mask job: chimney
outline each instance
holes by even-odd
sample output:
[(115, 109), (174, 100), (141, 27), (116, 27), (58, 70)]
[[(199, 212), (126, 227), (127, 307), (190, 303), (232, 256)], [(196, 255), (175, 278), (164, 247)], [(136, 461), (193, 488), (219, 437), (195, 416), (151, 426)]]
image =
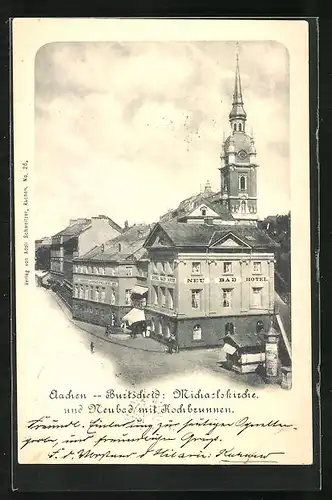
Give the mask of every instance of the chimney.
[(211, 184), (209, 180), (207, 180), (204, 191), (206, 192), (204, 193), (210, 193), (211, 191)]
[(124, 225), (124, 230), (126, 230), (130, 227), (129, 226), (128, 220), (125, 220)]

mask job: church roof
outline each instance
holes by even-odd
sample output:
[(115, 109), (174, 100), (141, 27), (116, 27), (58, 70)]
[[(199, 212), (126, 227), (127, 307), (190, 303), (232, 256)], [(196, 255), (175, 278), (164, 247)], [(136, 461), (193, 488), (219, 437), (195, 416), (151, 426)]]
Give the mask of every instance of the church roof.
[(235, 132), (227, 138), (224, 144), (225, 152), (227, 152), (228, 151), (231, 140), (233, 140), (233, 141), (235, 152), (239, 152), (240, 150), (244, 150), (248, 153), (251, 149), (251, 137), (243, 132)]
[(210, 191), (196, 194), (184, 200), (180, 203), (176, 209), (168, 211), (167, 213), (162, 215), (159, 220), (161, 222), (165, 222), (176, 221), (184, 218), (190, 214), (193, 210), (203, 204), (204, 204), (212, 209), (215, 212), (224, 220), (233, 220), (233, 216), (226, 207), (222, 206), (220, 199), (221, 193), (217, 192)]

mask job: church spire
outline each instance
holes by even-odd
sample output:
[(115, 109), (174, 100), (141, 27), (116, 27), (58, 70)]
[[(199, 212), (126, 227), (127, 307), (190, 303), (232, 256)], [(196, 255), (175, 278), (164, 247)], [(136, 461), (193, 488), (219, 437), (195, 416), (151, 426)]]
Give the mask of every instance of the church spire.
[(243, 107), (243, 99), (242, 94), (241, 79), (239, 65), (239, 46), (237, 42), (236, 64), (235, 79), (233, 98), (232, 109), (229, 115), (229, 118), (232, 129), (232, 131), (237, 132), (245, 132), (246, 113)]

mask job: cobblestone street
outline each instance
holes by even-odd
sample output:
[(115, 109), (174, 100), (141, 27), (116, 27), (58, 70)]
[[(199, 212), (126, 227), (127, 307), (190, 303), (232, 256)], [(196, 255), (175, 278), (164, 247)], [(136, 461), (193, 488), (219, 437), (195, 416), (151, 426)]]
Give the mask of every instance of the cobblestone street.
[(114, 335), (106, 339), (104, 327), (73, 320), (70, 312), (63, 303), (54, 293), (40, 288), (40, 293), (45, 295), (44, 301), (52, 306), (56, 306), (60, 314), (65, 315), (71, 324), (71, 328), (86, 345), (89, 350), (90, 342), (94, 343), (95, 352), (108, 357), (116, 367), (116, 376), (130, 384), (136, 384), (147, 383), (170, 374), (190, 374), (194, 376), (204, 370), (219, 374), (224, 379), (230, 379), (244, 385), (256, 386), (264, 384), (261, 378), (257, 373), (239, 375), (220, 366), (225, 357), (220, 348), (184, 350), (172, 355), (165, 352), (165, 346), (153, 339), (149, 338), (137, 337), (136, 339), (126, 338), (126, 335)]

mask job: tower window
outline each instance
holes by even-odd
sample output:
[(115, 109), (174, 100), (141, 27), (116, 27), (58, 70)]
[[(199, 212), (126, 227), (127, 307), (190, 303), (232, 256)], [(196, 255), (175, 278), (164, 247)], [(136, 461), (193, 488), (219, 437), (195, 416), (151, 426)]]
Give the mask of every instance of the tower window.
[(238, 128), (239, 131), (242, 131), (242, 125), (243, 124), (239, 123)]
[(245, 175), (241, 175), (239, 178), (239, 187), (241, 191), (245, 191), (247, 188), (247, 179)]
[(237, 129), (237, 126), (235, 122), (234, 127), (234, 131), (238, 130)]

